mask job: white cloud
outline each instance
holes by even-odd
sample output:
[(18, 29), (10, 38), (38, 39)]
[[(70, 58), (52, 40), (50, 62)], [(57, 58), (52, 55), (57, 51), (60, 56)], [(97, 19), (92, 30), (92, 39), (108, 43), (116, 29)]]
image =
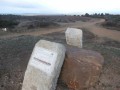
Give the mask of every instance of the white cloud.
[[(34, 13), (32, 12), (49, 13), (54, 12), (59, 13), (57, 12), (66, 14), (71, 13), (84, 13), (89, 12), (87, 13), (103, 12), (112, 12), (112, 11), (116, 12), (117, 11), (120, 15), (120, 4), (119, 6), (120, 1), (118, 0), (0, 0), (0, 13), (3, 6), (6, 12), (8, 11), (9, 12), (13, 10), (20, 10), (21, 14), (23, 12), (29, 12)], [(9, 8), (8, 10), (6, 9)]]
[(80, 12), (94, 12), (101, 11), (99, 12), (104, 11), (104, 12), (107, 11), (118, 9), (120, 10), (120, 6), (119, 4), (120, 2), (117, 0), (58, 0), (60, 1), (56, 0), (48, 0), (50, 1), (46, 0), (42, 0), (44, 4), (45, 4), (50, 7), (55, 8), (55, 9), (60, 11), (60, 12), (64, 13), (67, 12), (65, 13)]

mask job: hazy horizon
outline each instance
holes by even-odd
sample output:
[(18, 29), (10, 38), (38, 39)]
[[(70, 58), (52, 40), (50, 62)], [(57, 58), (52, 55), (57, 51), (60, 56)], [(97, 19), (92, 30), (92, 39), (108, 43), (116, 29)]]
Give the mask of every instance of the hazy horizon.
[(0, 14), (9, 14), (26, 15), (24, 14), (33, 15), (31, 14), (40, 15), (71, 15), (76, 14), (76, 15), (78, 14), (79, 15), (87, 13), (91, 14), (96, 13), (105, 13), (116, 14), (120, 14), (120, 4), (119, 6), (120, 1), (116, 0), (88, 0), (90, 1), (86, 0), (59, 0), (61, 1), (57, 0), (32, 0), (34, 1), (26, 0), (20, 0), (22, 1), (16, 0), (11, 0), (13, 1), (7, 0), (0, 0)]

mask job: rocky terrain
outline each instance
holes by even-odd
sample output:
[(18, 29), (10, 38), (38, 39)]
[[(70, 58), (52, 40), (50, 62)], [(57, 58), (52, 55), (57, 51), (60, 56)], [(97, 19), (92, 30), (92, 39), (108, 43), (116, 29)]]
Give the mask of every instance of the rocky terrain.
[[(91, 19), (89, 23), (88, 18), (87, 21), (74, 22), (70, 23), (60, 23), (61, 26), (57, 28), (56, 27), (48, 28), (50, 27), (42, 29), (38, 28), (36, 32), (25, 32), (21, 33), (11, 32), (1, 32), (0, 35), (0, 90), (21, 90), (23, 80), (25, 71), (31, 54), (34, 46), (37, 41), (41, 39), (43, 39), (60, 43), (66, 45), (65, 34), (64, 32), (68, 26), (74, 27), (77, 28), (82, 28), (83, 32), (83, 48), (89, 50), (93, 50), (98, 52), (102, 54), (104, 58), (104, 65), (99, 80), (94, 87), (92, 87), (84, 90), (120, 90), (120, 41), (119, 43), (120, 38), (119, 34), (120, 34), (118, 31), (113, 31), (99, 27), (96, 23), (102, 22), (97, 19)], [(69, 90), (67, 86), (60, 80), (59, 80), (57, 85), (57, 89), (55, 90)]]
[[(55, 32), (57, 33), (53, 33), (42, 36), (33, 36), (29, 35), (25, 36), (14, 37), (7, 39), (1, 39), (0, 42), (0, 72), (1, 70), (0, 77), (0, 90), (20, 90), (21, 88), (24, 75), (32, 50), (35, 44), (39, 39), (43, 39), (57, 42), (61, 43), (66, 44), (64, 33), (65, 32)], [(87, 31), (84, 31), (84, 39), (83, 41), (84, 49), (88, 49), (97, 51), (103, 55), (105, 59), (104, 69), (103, 67), (102, 73), (100, 77), (99, 82), (96, 83), (96, 86), (92, 87), (89, 89), (87, 90), (119, 90), (120, 88), (120, 77), (119, 79), (120, 71), (120, 48), (120, 44), (119, 42), (104, 38), (99, 38)], [(58, 83), (57, 90), (68, 90), (66, 86), (60, 81)]]

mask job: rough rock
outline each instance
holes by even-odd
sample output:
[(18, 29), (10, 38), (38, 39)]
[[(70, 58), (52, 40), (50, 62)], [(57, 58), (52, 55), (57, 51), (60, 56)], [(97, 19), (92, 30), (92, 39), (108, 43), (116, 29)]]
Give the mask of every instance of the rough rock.
[(65, 48), (62, 44), (52, 42), (43, 40), (40, 40), (35, 46), (33, 51), (29, 62), (28, 65), (27, 69), (25, 73), (23, 85), (22, 90), (55, 90), (58, 77), (59, 77), (60, 71), (64, 60), (65, 54), (66, 49)]
[(82, 48), (82, 38), (83, 34), (81, 29), (71, 28), (67, 28), (66, 33), (65, 31), (66, 41), (68, 45), (76, 46), (80, 48)]
[(98, 80), (101, 72), (104, 61), (104, 58), (101, 56), (102, 55), (94, 51), (81, 49), (80, 48), (68, 46), (66, 52), (67, 50), (66, 56), (62, 70), (60, 77), (60, 80), (64, 82), (63, 83), (67, 85), (71, 90), (83, 90), (84, 88), (88, 88), (95, 85), (95, 84)]

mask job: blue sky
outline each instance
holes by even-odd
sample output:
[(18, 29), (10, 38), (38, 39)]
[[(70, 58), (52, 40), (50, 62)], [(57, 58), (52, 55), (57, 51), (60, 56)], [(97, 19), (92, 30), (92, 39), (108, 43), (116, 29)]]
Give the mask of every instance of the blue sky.
[(96, 12), (99, 13), (107, 13), (120, 14), (120, 0), (0, 0), (0, 13), (7, 14), (25, 14), (29, 13), (30, 14), (34, 13), (39, 14), (83, 14), (87, 12), (87, 13), (91, 13), (91, 14)]

